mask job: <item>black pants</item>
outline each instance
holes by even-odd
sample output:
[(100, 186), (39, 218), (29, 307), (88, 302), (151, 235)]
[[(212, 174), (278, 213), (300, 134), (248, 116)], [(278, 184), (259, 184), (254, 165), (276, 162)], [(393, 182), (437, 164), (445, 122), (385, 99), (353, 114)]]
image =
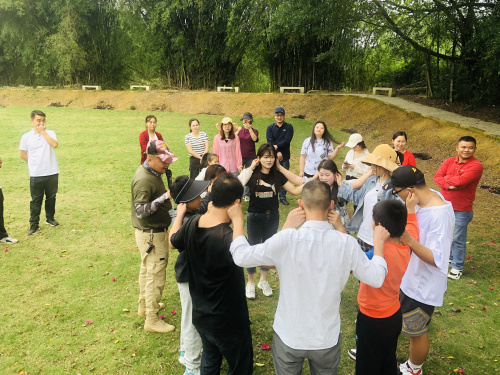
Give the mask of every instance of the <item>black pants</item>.
[(39, 224), (41, 209), (44, 196), (45, 194), (45, 213), (47, 219), (54, 219), (55, 212), (56, 196), (58, 189), (58, 174), (55, 175), (38, 177), (30, 177), (30, 190), (32, 199), (30, 203), (30, 224)]
[(205, 375), (219, 375), (221, 371), (222, 358), (224, 357), (228, 364), (228, 375), (244, 375), (253, 373), (253, 351), (251, 331), (249, 327), (245, 327), (240, 331), (230, 334), (213, 334), (196, 327), (200, 335), (203, 346), (203, 353), (201, 361), (201, 373)]
[(190, 178), (194, 180), (199, 174), (200, 172), (200, 159), (196, 158), (197, 157), (190, 156), (189, 160), (189, 164)]
[(3, 206), (4, 198), (3, 193), (1, 187), (0, 190), (0, 239), (2, 239), (9, 236), (5, 228), (4, 224), (4, 220), (3, 211), (4, 211)]
[(402, 314), (400, 308), (396, 313), (389, 317), (385, 318), (373, 318), (358, 312), (356, 324), (356, 340), (357, 344), (356, 361), (356, 375), (362, 375), (366, 374), (373, 375), (397, 375), (397, 366), (396, 353), (398, 338), (402, 328)]

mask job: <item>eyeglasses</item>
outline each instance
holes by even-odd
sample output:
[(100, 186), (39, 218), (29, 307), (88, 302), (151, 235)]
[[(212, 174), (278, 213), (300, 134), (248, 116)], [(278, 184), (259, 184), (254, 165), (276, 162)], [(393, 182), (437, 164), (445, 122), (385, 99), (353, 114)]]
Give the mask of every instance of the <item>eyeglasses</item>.
[(413, 188), (413, 186), (409, 186), (411, 187), (403, 188), (399, 190), (392, 189), (392, 195), (397, 195), (404, 190), (408, 188)]

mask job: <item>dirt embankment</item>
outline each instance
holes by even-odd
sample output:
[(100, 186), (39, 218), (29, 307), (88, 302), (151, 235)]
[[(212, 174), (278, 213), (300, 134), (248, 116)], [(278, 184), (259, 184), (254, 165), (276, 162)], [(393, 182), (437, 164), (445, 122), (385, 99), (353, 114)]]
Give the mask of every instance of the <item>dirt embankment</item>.
[(393, 132), (400, 130), (406, 131), (409, 136), (409, 149), (414, 153), (429, 157), (428, 160), (417, 159), (419, 168), (428, 175), (433, 175), (443, 160), (453, 154), (457, 139), (464, 135), (473, 135), (478, 141), (477, 157), (485, 167), (481, 185), (500, 187), (500, 150), (498, 139), (478, 130), (461, 128), (457, 124), (424, 117), (372, 99), (352, 96), (324, 95), (225, 93), (203, 92), (152, 92), (108, 91), (4, 89), (0, 92), (0, 106), (20, 105), (38, 107), (47, 107), (51, 106), (96, 109), (104, 109), (157, 111), (238, 116), (247, 111), (258, 117), (264, 116), (269, 117), (276, 106), (283, 106), (287, 111), (287, 117), (299, 117), (313, 120), (321, 119), (333, 128), (359, 132), (363, 135), (370, 150), (379, 143), (390, 143)]

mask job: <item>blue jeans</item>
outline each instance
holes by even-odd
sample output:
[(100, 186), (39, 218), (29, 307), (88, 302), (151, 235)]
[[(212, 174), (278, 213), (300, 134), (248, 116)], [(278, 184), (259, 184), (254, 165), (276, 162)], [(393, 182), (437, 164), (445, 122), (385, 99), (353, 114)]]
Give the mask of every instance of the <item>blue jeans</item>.
[[(262, 243), (277, 233), (279, 225), (279, 211), (275, 211), (268, 214), (264, 213), (255, 213), (247, 212), (247, 232), (249, 244), (254, 245)], [(255, 266), (250, 268), (246, 268), (248, 274), (255, 274), (256, 270)], [(262, 271), (269, 271), (265, 268), (261, 268)]]
[[(242, 163), (244, 168), (249, 168), (251, 165), (254, 158), (242, 158)], [(244, 196), (245, 196), (249, 197), (250, 195), (249, 191), (249, 187), (246, 185), (245, 184), (244, 191)]]
[(243, 327), (241, 331), (237, 331), (231, 334), (214, 334), (196, 327), (200, 335), (203, 346), (203, 353), (201, 357), (201, 374), (208, 375), (219, 375), (221, 371), (222, 358), (224, 357), (228, 364), (228, 375), (244, 375), (253, 373), (253, 351), (251, 331), (249, 327)]
[(467, 229), (468, 224), (472, 220), (473, 216), (473, 211), (454, 211), (455, 217), (455, 225), (453, 235), (453, 241), (451, 247), (451, 251), (450, 256), (452, 268), (459, 270), (463, 270), (466, 253)]
[[(288, 170), (290, 169), (290, 160), (284, 160), (280, 161), (281, 166)], [(281, 200), (286, 199), (286, 195), (287, 191), (283, 188), (282, 188), (279, 193), (279, 199)]]

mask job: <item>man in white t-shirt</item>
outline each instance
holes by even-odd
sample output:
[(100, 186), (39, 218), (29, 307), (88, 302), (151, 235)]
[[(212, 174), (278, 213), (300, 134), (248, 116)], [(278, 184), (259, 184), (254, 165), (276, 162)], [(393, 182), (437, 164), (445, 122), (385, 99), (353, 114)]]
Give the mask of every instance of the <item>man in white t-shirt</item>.
[(30, 178), (30, 190), (32, 199), (30, 203), (30, 228), (27, 235), (34, 235), (39, 228), (39, 221), (43, 199), (45, 194), (45, 203), (46, 223), (54, 227), (60, 224), (54, 219), (55, 211), (56, 196), (58, 188), (58, 177), (59, 171), (57, 159), (54, 149), (58, 146), (58, 142), (55, 132), (51, 130), (46, 130), (46, 116), (41, 110), (35, 110), (31, 112), (31, 122), (34, 128), (22, 136), (19, 149), (20, 157), (28, 163)]
[(403, 334), (410, 337), (409, 359), (400, 365), (400, 370), (403, 375), (421, 375), (423, 364), (429, 351), (430, 343), (427, 331), (435, 307), (442, 306), (447, 284), (448, 263), (453, 235), (453, 230), (455, 219), (453, 208), (451, 202), (445, 200), (441, 194), (427, 187), (423, 173), (415, 167), (408, 165), (397, 169), (393, 172), (390, 182), (383, 186), (384, 190), (392, 189), (392, 193), (398, 195), (405, 201), (409, 195), (414, 195), (419, 200), (415, 210), (419, 229), (419, 237), (417, 241), (406, 232), (400, 239), (412, 249), (410, 261), (400, 287), (400, 300), (403, 317)]

